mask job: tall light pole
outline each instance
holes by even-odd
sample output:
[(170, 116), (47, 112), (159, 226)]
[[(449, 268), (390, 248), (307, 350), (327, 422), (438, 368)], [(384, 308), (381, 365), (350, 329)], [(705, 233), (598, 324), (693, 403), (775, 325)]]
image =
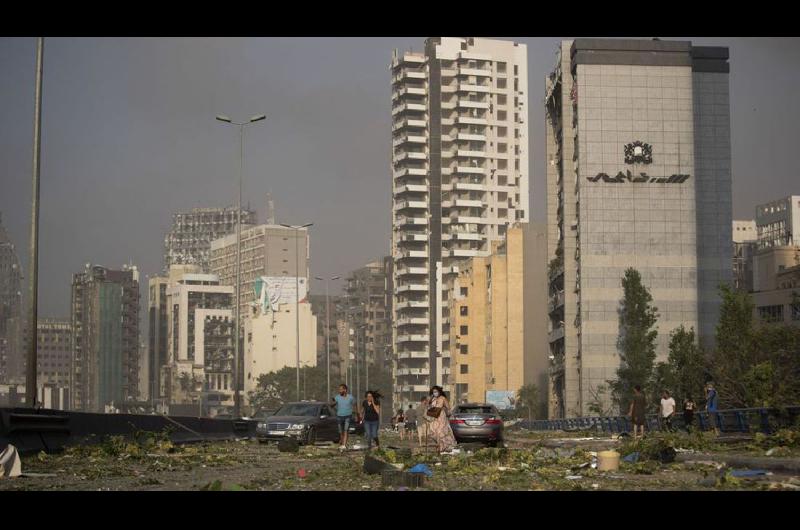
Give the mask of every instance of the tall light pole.
[(237, 212), (236, 269), (234, 335), (234, 415), (239, 418), (241, 409), (240, 396), (240, 349), (239, 345), (240, 339), (239, 331), (241, 322), (240, 318), (241, 264), (241, 215), (243, 168), (243, 139), (245, 126), (267, 119), (265, 115), (261, 114), (252, 116), (247, 122), (238, 123), (223, 115), (216, 116), (216, 120), (239, 127), (240, 150), (239, 181)]
[(316, 280), (325, 281), (326, 312), (326, 340), (327, 388), (326, 399), (330, 399), (331, 395), (330, 378), (330, 314), (329, 291), (329, 281), (333, 281), (340, 278), (340, 276), (335, 276), (328, 279), (324, 279), (319, 277), (315, 277)]
[(34, 127), (32, 173), (32, 182), (31, 225), (29, 255), (29, 290), (30, 312), (28, 321), (29, 335), (27, 358), (26, 391), (26, 403), (32, 408), (36, 406), (37, 390), (38, 306), (38, 252), (40, 177), (41, 102), (42, 96), (43, 54), (44, 38), (38, 37), (37, 43), (34, 114)]
[[(296, 251), (295, 255), (296, 265), (296, 375), (296, 386), (297, 400), (300, 401), (300, 351), (299, 314), (299, 256), (299, 231), (314, 225), (311, 223), (307, 223), (299, 226), (283, 224), (281, 222), (280, 226), (281, 226), (295, 230), (295, 243)], [(306, 268), (308, 268), (308, 264), (306, 264)]]

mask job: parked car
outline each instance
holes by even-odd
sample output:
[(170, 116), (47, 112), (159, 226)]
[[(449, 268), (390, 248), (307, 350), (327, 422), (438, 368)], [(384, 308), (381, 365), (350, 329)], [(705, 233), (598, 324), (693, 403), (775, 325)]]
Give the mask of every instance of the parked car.
[(450, 420), (450, 424), (457, 442), (482, 442), (493, 446), (502, 443), (504, 424), (499, 412), (494, 405), (483, 403), (469, 403), (457, 405), (453, 410)]
[(318, 441), (331, 441), (337, 443), (339, 439), (337, 419), (327, 404), (320, 402), (293, 402), (284, 404), (272, 415), (265, 418), (257, 423), (256, 432), (257, 439), (262, 442), (277, 441), (289, 437), (297, 439), (301, 444), (311, 445)]

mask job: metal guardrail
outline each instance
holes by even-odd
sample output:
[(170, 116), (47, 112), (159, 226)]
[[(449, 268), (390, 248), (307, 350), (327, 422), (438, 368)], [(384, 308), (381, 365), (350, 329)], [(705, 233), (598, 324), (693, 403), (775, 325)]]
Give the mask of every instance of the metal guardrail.
[[(710, 416), (707, 412), (695, 413), (692, 428), (704, 431), (713, 429), (712, 421), (721, 432), (757, 432), (770, 433), (782, 427), (794, 425), (800, 416), (800, 406), (776, 408), (749, 408), (720, 410)], [(593, 430), (612, 433), (632, 432), (630, 416), (614, 416), (612, 417), (584, 417), (548, 420), (520, 421), (517, 425), (523, 428), (540, 431), (553, 430), (573, 431), (578, 430)], [(650, 431), (663, 430), (657, 414), (648, 414), (646, 418), (646, 426)], [(672, 422), (673, 429), (685, 429), (684, 418), (676, 413)]]

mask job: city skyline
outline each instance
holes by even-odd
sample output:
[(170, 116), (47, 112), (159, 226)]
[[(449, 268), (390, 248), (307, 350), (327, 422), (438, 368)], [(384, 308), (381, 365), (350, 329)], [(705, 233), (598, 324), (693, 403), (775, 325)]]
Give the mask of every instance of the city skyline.
[[(144, 275), (156, 275), (162, 267), (163, 240), (175, 211), (235, 204), (236, 135), (214, 124), (214, 115), (224, 112), (235, 119), (257, 113), (268, 114), (264, 126), (247, 133), (245, 151), (245, 202), (266, 217), (266, 193), (271, 191), (279, 222), (311, 221), (311, 276), (351, 270), (390, 252), (391, 196), (387, 189), (391, 114), (389, 57), (392, 49), (422, 51), (424, 38), (366, 39), (48, 39), (45, 51), (42, 150), (42, 200), (40, 274), (40, 316), (68, 315), (70, 276), (89, 262), (115, 268), (132, 261)], [(754, 218), (756, 204), (794, 193), (793, 161), (779, 153), (788, 152), (800, 126), (800, 106), (790, 97), (800, 73), (784, 66), (800, 60), (799, 39), (684, 38), (698, 45), (717, 45), (730, 47), (734, 219)], [(0, 212), (17, 249), (27, 248), (29, 209), (35, 39), (0, 38), (0, 65), (7, 74), (1, 80), (3, 125), (0, 129), (0, 156), (7, 162), (1, 170)], [(530, 192), (532, 220), (544, 220), (544, 76), (552, 68), (559, 38), (508, 38), (528, 45)], [(20, 251), (23, 270), (27, 272), (27, 255)], [(340, 281), (331, 285), (332, 294), (339, 291)]]

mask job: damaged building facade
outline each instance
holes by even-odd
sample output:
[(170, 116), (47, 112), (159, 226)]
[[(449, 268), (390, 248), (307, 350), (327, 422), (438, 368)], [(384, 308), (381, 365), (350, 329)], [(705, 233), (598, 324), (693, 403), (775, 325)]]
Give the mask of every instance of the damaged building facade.
[[(235, 233), (237, 224), (237, 210), (234, 206), (223, 208), (193, 208), (189, 211), (178, 212), (173, 215), (173, 221), (171, 230), (164, 238), (164, 272), (168, 271), (172, 264), (185, 264), (198, 265), (202, 272), (210, 272), (210, 242), (226, 235)], [(256, 212), (248, 209), (241, 209), (241, 220), (243, 228), (257, 224)]]
[(217, 275), (202, 273), (200, 267), (195, 265), (172, 265), (164, 290), (166, 322), (161, 330), (155, 330), (158, 337), (151, 340), (156, 344), (164, 331), (164, 345), (166, 349), (166, 361), (160, 370), (160, 383), (157, 401), (161, 408), (174, 413), (185, 408), (189, 411), (206, 410), (212, 407), (226, 407), (234, 405), (233, 384), (233, 317), (232, 313), (234, 290), (232, 286), (221, 285)]
[(621, 281), (628, 266), (639, 270), (659, 312), (657, 354), (660, 361), (667, 357), (669, 333), (680, 325), (694, 328), (703, 342), (712, 340), (719, 313), (718, 284), (732, 281), (730, 114), (728, 48), (697, 47), (686, 41), (577, 39), (560, 43), (556, 67), (546, 79), (547, 207), (549, 270), (550, 417), (556, 418), (589, 415), (588, 404), (598, 398), (608, 404), (600, 389), (616, 377), (618, 365), (618, 308), (623, 295)]
[(73, 275), (71, 294), (72, 360), (70, 370), (70, 409), (89, 412), (103, 412), (113, 404), (116, 408), (121, 404), (138, 400), (139, 394), (139, 273), (135, 265), (125, 266), (120, 270), (87, 264), (84, 271)]
[(392, 159), (393, 219), (392, 252), (394, 263), (393, 335), (396, 358), (394, 399), (403, 394), (416, 403), (435, 384), (443, 385), (447, 392), (452, 392), (451, 363), (448, 278), (458, 273), (458, 261), (491, 253), (491, 242), (504, 239), (508, 225), (529, 220), (527, 86), (527, 46), (506, 40), (443, 37), (426, 39), (423, 53), (395, 52), (392, 58)]
[(0, 383), (24, 383), (24, 352), (22, 346), (22, 272), (16, 249), (2, 223), (2, 216), (0, 216)]

